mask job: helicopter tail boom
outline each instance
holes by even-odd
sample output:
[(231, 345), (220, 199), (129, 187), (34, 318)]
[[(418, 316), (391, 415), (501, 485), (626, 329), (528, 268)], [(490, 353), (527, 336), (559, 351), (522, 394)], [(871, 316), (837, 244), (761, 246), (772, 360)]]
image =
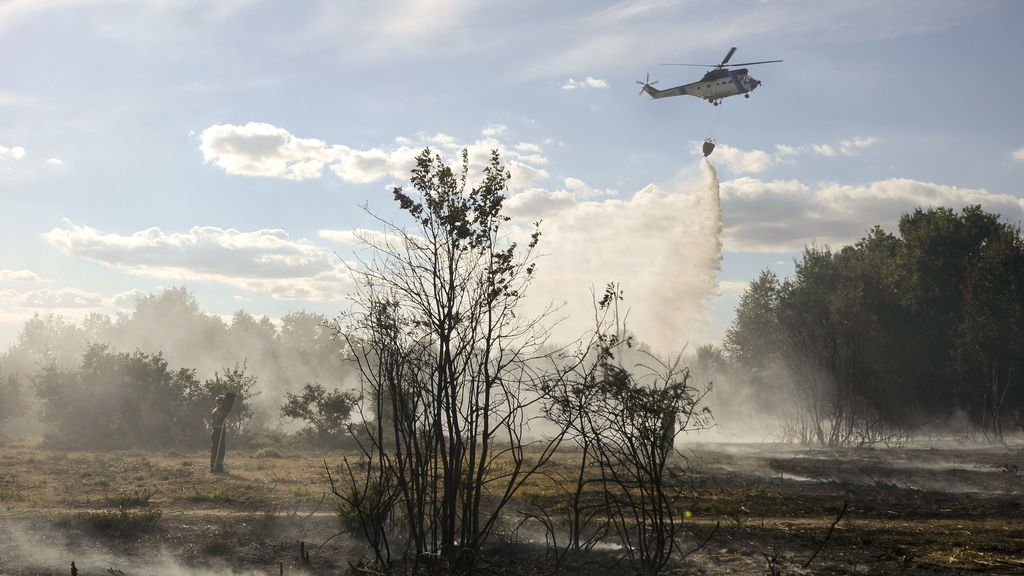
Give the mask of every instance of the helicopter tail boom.
[(688, 94), (687, 93), (685, 86), (680, 86), (663, 90), (659, 90), (648, 84), (644, 84), (643, 88), (643, 92), (647, 93), (652, 99), (657, 99)]

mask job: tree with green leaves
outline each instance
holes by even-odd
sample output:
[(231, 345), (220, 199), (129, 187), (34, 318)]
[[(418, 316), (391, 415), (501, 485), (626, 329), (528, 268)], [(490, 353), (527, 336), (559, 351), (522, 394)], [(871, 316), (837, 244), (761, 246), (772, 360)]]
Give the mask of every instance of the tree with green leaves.
[(982, 422), (984, 431), (1000, 442), (1006, 432), (1004, 423), (1013, 411), (1024, 408), (1024, 239), (1019, 230), (1012, 230), (981, 246), (980, 254), (967, 273), (964, 289), (963, 317), (954, 331), (953, 365), (965, 401), (974, 417)]
[(184, 392), (199, 385), (193, 370), (171, 370), (161, 354), (151, 355), (140, 352), (128, 353), (113, 352), (105, 345), (91, 345), (85, 350), (79, 367), (67, 368), (51, 363), (38, 370), (33, 376), (34, 389), (42, 404), (42, 419), (49, 424), (45, 440), (54, 445), (69, 448), (86, 448), (90, 449), (133, 448), (163, 449), (178, 446), (188, 424), (181, 419), (186, 402)]
[(779, 353), (779, 335), (778, 310), (781, 293), (781, 285), (776, 274), (768, 269), (761, 272), (757, 278), (748, 285), (741, 296), (733, 324), (727, 332), (722, 346), (731, 360), (750, 373), (758, 373), (772, 363)]
[(791, 383), (790, 397), (799, 409), (788, 417), (791, 437), (824, 445), (867, 443), (905, 439), (918, 425), (963, 411), (985, 432), (1000, 439), (1003, 424), (1012, 410), (1024, 404), (1024, 394), (1015, 383), (1024, 367), (1021, 363), (1024, 263), (1021, 231), (973, 205), (957, 212), (947, 208), (918, 209), (901, 217), (898, 237), (876, 226), (861, 240), (836, 252), (814, 247), (806, 249), (792, 277), (778, 284), (766, 272), (746, 290), (724, 345), (733, 364), (746, 369), (752, 385), (758, 385), (751, 369), (775, 361), (785, 367), (786, 373), (772, 375)]
[(337, 389), (328, 391), (318, 383), (306, 384), (298, 394), (286, 393), (286, 401), (280, 410), (283, 417), (299, 420), (306, 423), (303, 433), (306, 438), (316, 445), (338, 447), (346, 436), (347, 427), (359, 398), (351, 392), (343, 392)]

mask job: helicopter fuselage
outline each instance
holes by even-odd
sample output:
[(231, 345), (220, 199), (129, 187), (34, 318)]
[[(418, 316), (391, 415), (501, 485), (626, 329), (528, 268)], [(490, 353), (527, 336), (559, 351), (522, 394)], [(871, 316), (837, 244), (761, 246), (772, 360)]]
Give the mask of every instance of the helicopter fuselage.
[(688, 95), (703, 99), (717, 105), (723, 98), (742, 94), (747, 95), (762, 83), (749, 75), (746, 68), (733, 70), (723, 69), (716, 69), (709, 72), (699, 81), (663, 90), (659, 90), (648, 84), (644, 84), (643, 91), (655, 99), (684, 95)]

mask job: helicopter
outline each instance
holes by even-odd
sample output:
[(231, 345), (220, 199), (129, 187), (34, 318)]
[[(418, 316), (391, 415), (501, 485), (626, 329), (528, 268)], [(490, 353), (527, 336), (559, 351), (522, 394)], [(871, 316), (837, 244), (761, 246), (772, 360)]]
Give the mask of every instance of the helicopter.
[(741, 94), (746, 98), (750, 97), (749, 93), (761, 85), (761, 81), (757, 80), (748, 74), (748, 70), (744, 68), (729, 71), (730, 67), (755, 65), (760, 64), (782, 62), (782, 60), (773, 60), (732, 64), (727, 64), (737, 49), (733, 46), (718, 65), (702, 64), (681, 64), (671, 63), (662, 65), (712, 67), (699, 81), (663, 90), (659, 90), (653, 87), (658, 81), (651, 82), (649, 73), (645, 81), (636, 81), (642, 85), (641, 93), (645, 92), (654, 99), (685, 95), (689, 95), (706, 100), (716, 106), (720, 105), (724, 98)]

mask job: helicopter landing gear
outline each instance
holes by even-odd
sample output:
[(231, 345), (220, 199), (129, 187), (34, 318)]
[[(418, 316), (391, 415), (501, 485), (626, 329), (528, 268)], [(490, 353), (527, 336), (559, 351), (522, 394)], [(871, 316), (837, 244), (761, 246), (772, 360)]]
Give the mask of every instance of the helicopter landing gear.
[(714, 100), (712, 100), (712, 104), (717, 107), (720, 103), (720, 101)]

